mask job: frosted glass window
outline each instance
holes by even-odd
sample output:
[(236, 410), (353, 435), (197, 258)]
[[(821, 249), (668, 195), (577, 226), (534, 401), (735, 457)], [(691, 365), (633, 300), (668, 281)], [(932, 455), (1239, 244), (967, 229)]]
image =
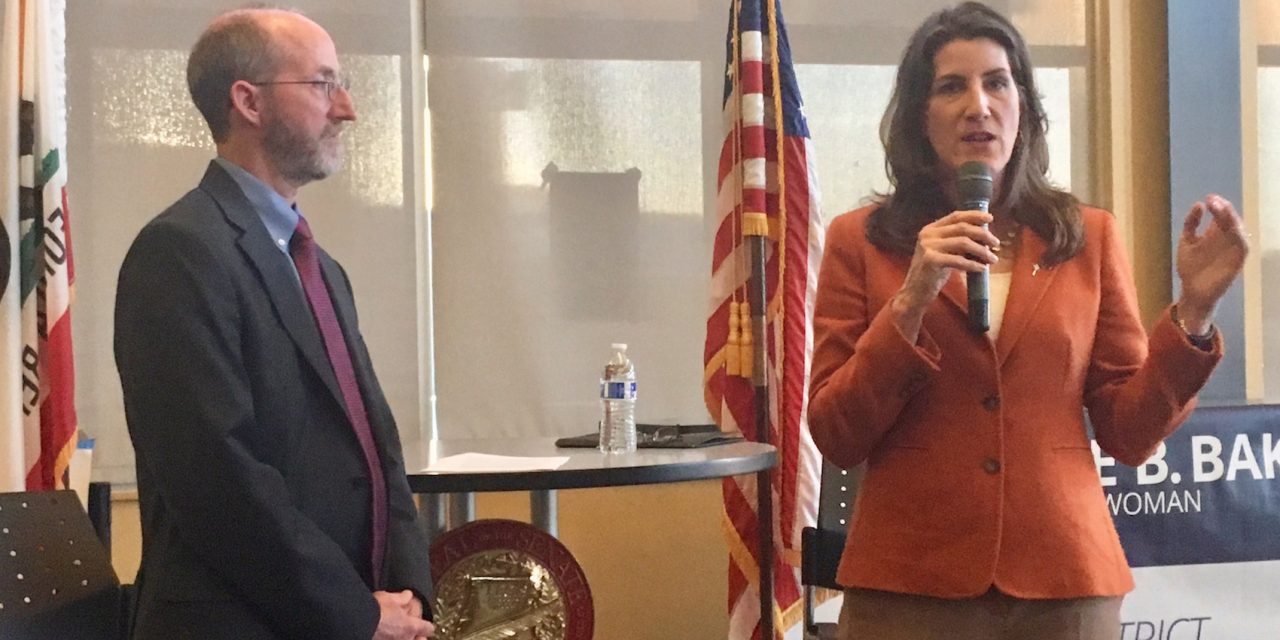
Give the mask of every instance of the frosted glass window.
[(346, 162), (342, 173), (334, 177), (346, 182), (353, 194), (368, 205), (399, 208), (407, 205), (404, 175), (403, 84), (401, 74), (402, 61), (399, 55), (339, 55), (343, 70), (350, 80), (352, 98), (359, 115), (357, 121), (349, 124), (349, 131), (345, 134)]
[(505, 17), (516, 14), (528, 17), (557, 17), (588, 18), (602, 20), (620, 19), (624, 20), (663, 19), (695, 19), (700, 11), (697, 3), (686, 0), (646, 0), (642, 2), (620, 2), (616, 0), (540, 0), (536, 3), (525, 0), (488, 0), (482, 3), (471, 0), (431, 0), (430, 8), (433, 16), (446, 14), (479, 17)]
[(190, 99), (185, 81), (186, 51), (114, 48), (99, 50), (92, 60), (92, 77), (102, 79), (91, 88), (95, 93), (92, 127), (95, 143), (201, 149), (212, 153), (214, 147), (207, 128)]
[(699, 115), (699, 64), (691, 62), (604, 60), (539, 60), (493, 59), (468, 62), (483, 67), (471, 71), (487, 75), (508, 88), (501, 93), (513, 98), (508, 105), (478, 102), (472, 108), (500, 111), (499, 124), (503, 144), (503, 181), (510, 185), (536, 187), (546, 182), (549, 163), (557, 170), (575, 172), (622, 172), (635, 167), (646, 167), (639, 191), (639, 206), (642, 212), (700, 216), (702, 196)]
[(701, 402), (701, 315), (705, 305), (704, 174), (701, 68), (696, 62), (538, 59), (467, 59), (446, 57), (431, 59), (430, 72), (434, 207), (433, 222), (439, 416), (442, 437), (548, 435), (593, 431), (598, 411), (598, 379), (611, 342), (627, 342), (637, 366), (645, 399), (637, 411), (641, 420), (705, 420)]
[[(1052, 183), (1059, 187), (1069, 191), (1073, 190), (1072, 172), (1073, 168), (1073, 141), (1079, 133), (1072, 130), (1072, 86), (1071, 79), (1073, 74), (1071, 69), (1041, 67), (1034, 70), (1035, 80), (1048, 121), (1047, 143), (1049, 154), (1049, 177)], [(1077, 192), (1077, 196), (1088, 199), (1087, 195)]]
[[(92, 128), (97, 144), (198, 149), (212, 155), (214, 148), (207, 127), (189, 97), (185, 79), (187, 52), (174, 50), (104, 49), (93, 56), (93, 78), (100, 79), (93, 87), (95, 94)], [(345, 180), (368, 204), (400, 206), (403, 202), (399, 60), (397, 56), (344, 55), (339, 58), (352, 84), (351, 91), (359, 117), (345, 137), (348, 163), (334, 179)]]
[(825, 223), (829, 224), (837, 215), (865, 204), (869, 195), (885, 192), (889, 186), (885, 171), (883, 146), (879, 143), (880, 120), (893, 88), (896, 66), (884, 65), (828, 65), (802, 64), (797, 67), (797, 77), (805, 102), (805, 110), (816, 152)]

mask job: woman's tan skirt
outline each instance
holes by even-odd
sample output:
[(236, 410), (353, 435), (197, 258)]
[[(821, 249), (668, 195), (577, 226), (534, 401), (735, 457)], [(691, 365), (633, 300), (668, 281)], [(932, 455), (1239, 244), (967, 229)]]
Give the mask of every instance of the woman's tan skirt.
[(1049, 600), (1030, 600), (1011, 597), (993, 588), (978, 598), (956, 600), (864, 589), (846, 589), (839, 621), (838, 640), (1115, 640), (1120, 637), (1120, 608), (1123, 597), (1095, 597)]

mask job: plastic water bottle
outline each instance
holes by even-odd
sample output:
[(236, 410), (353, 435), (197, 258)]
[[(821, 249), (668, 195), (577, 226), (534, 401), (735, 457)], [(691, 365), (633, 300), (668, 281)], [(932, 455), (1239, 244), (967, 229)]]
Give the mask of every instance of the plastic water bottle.
[(636, 381), (634, 368), (626, 353), (627, 345), (615, 342), (612, 346), (614, 354), (606, 365), (601, 383), (602, 419), (600, 423), (599, 444), (600, 451), (608, 453), (623, 453), (635, 451), (637, 442), (635, 417)]

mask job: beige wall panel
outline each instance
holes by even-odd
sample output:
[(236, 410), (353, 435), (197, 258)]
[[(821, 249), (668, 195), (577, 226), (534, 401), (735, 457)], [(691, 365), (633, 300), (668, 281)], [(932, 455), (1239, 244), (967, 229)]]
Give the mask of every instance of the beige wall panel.
[(1280, 45), (1280, 0), (1252, 0), (1255, 4), (1253, 24), (1256, 26), (1257, 44), (1275, 46)]

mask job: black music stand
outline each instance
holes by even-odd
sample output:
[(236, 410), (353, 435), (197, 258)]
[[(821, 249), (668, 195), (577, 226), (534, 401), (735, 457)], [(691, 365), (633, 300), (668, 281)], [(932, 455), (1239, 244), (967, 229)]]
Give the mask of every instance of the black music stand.
[(0, 638), (7, 640), (115, 640), (120, 637), (120, 585), (106, 553), (74, 491), (0, 493)]

